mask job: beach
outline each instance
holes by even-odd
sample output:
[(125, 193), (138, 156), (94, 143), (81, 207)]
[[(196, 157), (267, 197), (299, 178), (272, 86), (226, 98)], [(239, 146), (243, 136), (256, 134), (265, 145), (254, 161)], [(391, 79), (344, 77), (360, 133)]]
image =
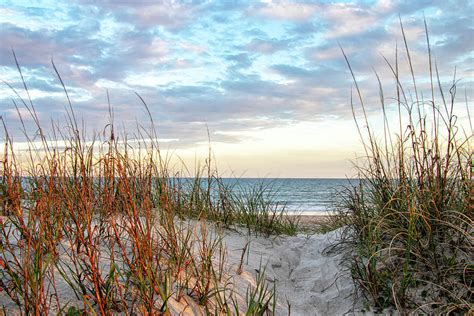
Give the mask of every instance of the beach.
[(248, 254), (245, 258), (242, 275), (235, 274), (236, 285), (243, 284), (242, 278), (255, 278), (256, 273), (261, 269), (260, 264), (265, 266), (266, 279), (275, 284), (278, 296), (276, 315), (333, 315), (342, 315), (361, 308), (353, 303), (354, 285), (349, 274), (341, 264), (342, 253), (331, 254), (326, 252), (340, 231), (337, 230), (326, 234), (283, 236), (268, 238), (250, 236), (237, 232), (226, 232), (224, 240), (228, 250), (230, 267), (235, 272), (240, 261), (242, 250), (249, 241)]
[[(249, 233), (243, 228), (224, 229), (207, 222), (208, 236), (220, 236), (226, 250), (225, 271), (227, 282), (231, 282), (233, 290), (243, 299), (248, 288), (254, 286), (259, 273), (264, 273), (265, 281), (271, 287), (275, 287), (277, 297), (275, 315), (340, 315), (353, 312), (361, 309), (360, 304), (355, 304), (352, 298), (354, 291), (354, 285), (349, 274), (341, 263), (343, 252), (332, 253), (329, 248), (335, 241), (341, 230), (337, 230), (324, 234), (299, 234), (295, 236), (275, 236), (265, 237)], [(203, 307), (195, 303), (187, 296), (179, 300), (173, 295), (168, 305), (172, 311), (186, 315), (204, 315)], [(56, 273), (56, 285), (61, 302), (67, 302), (71, 306), (80, 306), (82, 301), (75, 299), (74, 294), (58, 273)], [(198, 236), (203, 223), (195, 220), (180, 221), (176, 220), (176, 225), (191, 230)], [(4, 306), (7, 314), (19, 314), (18, 309), (4, 293), (0, 293), (0, 304)], [(326, 218), (323, 216), (301, 216), (301, 222), (313, 226)], [(107, 262), (107, 258), (102, 258), (103, 263)]]
[(298, 219), (300, 227), (303, 229), (310, 232), (313, 231), (317, 231), (323, 225), (327, 223), (330, 218), (331, 215), (326, 214), (322, 213), (319, 215), (305, 215), (305, 212), (301, 212), (301, 215), (285, 215), (293, 219)]
[(354, 1), (5, 1), (1, 6), (2, 63), (0, 105), (0, 315), (64, 315), (243, 316), (302, 315), (474, 315), (474, 163), (472, 105), (474, 93), (472, 23), (474, 19), (474, 1)]

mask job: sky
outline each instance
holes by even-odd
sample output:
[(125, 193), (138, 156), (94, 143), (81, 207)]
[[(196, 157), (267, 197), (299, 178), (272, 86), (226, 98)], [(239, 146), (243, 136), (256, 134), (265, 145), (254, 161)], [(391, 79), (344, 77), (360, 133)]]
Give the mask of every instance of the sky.
[[(422, 86), (428, 82), (428, 61), (423, 15), (428, 26), (433, 57), (439, 69), (441, 81), (449, 87), (455, 66), (459, 92), (472, 100), (474, 61), (474, 1), (301, 1), (295, 2), (281, 1), (102, 1), (86, 0), (68, 1), (0, 0), (0, 78), (5, 84), (0, 84), (0, 112), (15, 142), (20, 143), (25, 140), (20, 128), (21, 124), (13, 103), (18, 98), (8, 84), (25, 96), (12, 52), (15, 51), (41, 122), (48, 127), (52, 119), (64, 125), (66, 99), (51, 64), (53, 60), (69, 92), (75, 113), (91, 132), (100, 132), (108, 122), (107, 90), (114, 110), (114, 122), (128, 131), (138, 124), (149, 124), (146, 112), (135, 92), (147, 102), (157, 127), (162, 149), (181, 159), (192, 169), (208, 150), (208, 135), (221, 174), (243, 177), (344, 177), (354, 175), (353, 161), (363, 153), (351, 111), (352, 79), (340, 48), (344, 49), (358, 79), (365, 99), (369, 117), (375, 128), (381, 125), (380, 98), (375, 72), (382, 78), (388, 113), (396, 111), (392, 96), (393, 79), (383, 57), (394, 63), (395, 47), (399, 48), (400, 64), (406, 64), (399, 21), (399, 16), (403, 23), (418, 83)], [(19, 108), (28, 126), (32, 126), (25, 109)], [(461, 108), (459, 122), (466, 122), (466, 111)], [(356, 116), (360, 117), (360, 108), (356, 107)]]

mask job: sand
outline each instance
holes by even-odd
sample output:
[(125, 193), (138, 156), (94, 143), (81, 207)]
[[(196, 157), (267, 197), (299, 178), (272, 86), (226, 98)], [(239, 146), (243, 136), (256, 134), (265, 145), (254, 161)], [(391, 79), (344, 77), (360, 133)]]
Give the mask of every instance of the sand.
[(305, 230), (310, 231), (314, 231), (321, 227), (321, 225), (322, 225), (328, 222), (330, 218), (330, 215), (285, 215), (288, 217), (298, 217), (299, 224), (302, 229)]
[[(243, 268), (246, 273), (255, 276), (261, 262), (266, 265), (266, 279), (275, 282), (278, 295), (278, 302), (277, 315), (288, 315), (289, 309), (292, 315), (341, 315), (361, 311), (360, 304), (355, 304), (353, 299), (354, 285), (350, 276), (341, 264), (342, 254), (328, 254), (324, 251), (335, 239), (340, 231), (336, 230), (325, 234), (305, 235), (286, 237), (267, 238), (250, 236), (236, 232), (229, 231), (225, 234), (224, 241), (227, 246), (229, 264), (236, 270), (241, 258), (242, 250), (246, 243), (250, 241), (248, 256), (244, 262)], [(242, 283), (240, 275), (236, 275), (234, 279), (237, 284)]]
[[(341, 230), (337, 230), (324, 234), (300, 234), (296, 236), (282, 236), (266, 238), (261, 236), (249, 235), (245, 229), (218, 230), (227, 249), (226, 271), (234, 284), (234, 289), (241, 293), (244, 298), (248, 284), (254, 284), (256, 275), (261, 268), (261, 264), (266, 267), (266, 279), (271, 286), (275, 284), (277, 292), (277, 315), (332, 315), (354, 314), (362, 311), (360, 302), (355, 303), (353, 297), (354, 285), (350, 276), (341, 263), (343, 253), (329, 254), (325, 251), (336, 239)], [(72, 291), (58, 278), (58, 290), (60, 296), (72, 298)], [(15, 308), (6, 296), (0, 293), (0, 306), (4, 305), (11, 312), (15, 313)], [(187, 307), (182, 314), (191, 315), (202, 315), (198, 308)], [(242, 272), (238, 274), (238, 269), (242, 256), (242, 249), (249, 243), (242, 267)], [(316, 223), (324, 218), (314, 217), (303, 218), (303, 222)], [(175, 311), (183, 311), (181, 304), (175, 304)], [(190, 226), (198, 227), (198, 222), (190, 221)]]

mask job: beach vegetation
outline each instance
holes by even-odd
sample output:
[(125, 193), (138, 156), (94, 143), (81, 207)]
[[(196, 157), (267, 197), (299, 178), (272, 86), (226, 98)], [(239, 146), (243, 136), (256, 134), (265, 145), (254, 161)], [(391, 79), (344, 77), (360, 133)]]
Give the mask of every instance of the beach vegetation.
[(187, 310), (192, 313), (231, 314), (234, 309), (249, 315), (261, 315), (261, 311), (275, 307), (275, 302), (266, 281), (260, 276), (256, 285), (248, 284), (247, 296), (233, 289), (231, 274), (226, 265), (226, 249), (218, 228), (245, 226), (248, 232), (267, 236), (271, 234), (295, 234), (298, 222), (284, 218), (284, 209), (274, 205), (263, 186), (236, 196), (211, 167), (210, 155), (203, 169), (193, 178), (176, 175), (162, 156), (153, 118), (145, 101), (137, 94), (150, 119), (149, 129), (139, 124), (133, 135), (118, 131), (113, 118), (113, 109), (109, 102), (109, 122), (101, 132), (90, 135), (79, 122), (67, 89), (53, 61), (52, 66), (64, 92), (66, 116), (64, 124), (52, 123), (47, 133), (41, 123), (20, 66), (14, 55), (24, 89), (22, 93), (7, 83), (18, 98), (14, 101), (27, 145), (26, 150), (17, 151), (5, 121), (2, 117), (4, 145), (1, 161), (0, 202), (0, 291), (24, 314), (46, 315), (51, 313), (108, 315), (118, 313), (128, 314), (171, 315)]
[[(467, 97), (459, 97), (459, 80), (454, 69), (451, 81), (447, 83), (430, 46), (430, 39), (425, 20), (426, 44), (426, 71), (421, 79), (415, 70), (423, 65), (416, 65), (401, 21), (402, 48), (396, 47), (394, 60), (384, 57), (390, 78), (380, 78), (376, 71), (374, 78), (379, 87), (379, 106), (384, 129), (378, 131), (371, 126), (368, 111), (374, 108), (364, 98), (349, 59), (343, 51), (348, 67), (353, 78), (354, 94), (351, 104), (357, 128), (366, 154), (355, 163), (359, 181), (357, 185), (350, 185), (340, 193), (343, 199), (342, 206), (337, 217), (344, 228), (339, 242), (350, 249), (345, 261), (361, 294), (377, 309), (394, 308), (403, 314), (410, 313), (463, 314), (473, 310), (474, 261), (473, 224), (472, 137), (473, 133)], [(383, 88), (391, 79), (395, 96), (388, 97)], [(461, 125), (458, 113), (466, 113), (463, 118), (467, 125)], [(390, 107), (395, 107), (395, 119), (387, 113)]]

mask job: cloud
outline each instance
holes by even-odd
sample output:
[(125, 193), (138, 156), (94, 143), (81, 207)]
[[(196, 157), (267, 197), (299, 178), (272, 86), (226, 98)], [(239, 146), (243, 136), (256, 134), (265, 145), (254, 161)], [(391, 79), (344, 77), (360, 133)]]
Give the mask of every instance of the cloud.
[(292, 78), (308, 78), (312, 76), (313, 75), (309, 70), (302, 68), (289, 65), (281, 64), (277, 65), (274, 65), (272, 68), (282, 75)]
[(173, 30), (175, 30), (185, 26), (188, 21), (194, 18), (200, 7), (199, 5), (188, 4), (175, 1), (163, 1), (159, 2), (149, 1), (119, 1), (107, 0), (98, 2), (91, 0), (81, 0), (78, 2), (85, 5), (96, 6), (106, 13), (112, 12), (122, 20), (135, 25), (141, 28), (145, 28), (160, 26)]
[[(340, 50), (341, 45), (350, 60), (368, 100), (368, 111), (379, 110), (378, 89), (374, 69), (385, 79), (392, 80), (382, 55), (392, 61), (397, 42), (403, 71), (406, 67), (397, 14), (402, 17), (420, 82), (424, 81), (427, 67), (423, 19), (424, 11), (429, 26), (433, 51), (440, 70), (444, 73), (457, 66), (459, 76), (466, 78), (462, 83), (472, 87), (473, 15), (472, 1), (449, 2), (433, 1), (398, 2), (385, 0), (369, 5), (364, 2), (286, 2), (256, 3), (221, 2), (199, 3), (132, 1), (99, 1), (85, 0), (62, 4), (58, 10), (37, 3), (37, 8), (13, 4), (6, 11), (8, 18), (0, 25), (0, 77), (21, 91), (22, 86), (11, 55), (11, 47), (15, 50), (42, 118), (53, 117), (59, 120), (64, 114), (65, 97), (49, 62), (52, 56), (73, 99), (78, 116), (85, 117), (91, 129), (100, 129), (107, 120), (108, 108), (105, 89), (109, 90), (116, 120), (131, 128), (138, 122), (148, 125), (145, 111), (133, 91), (139, 92), (150, 106), (164, 138), (179, 139), (177, 146), (186, 146), (206, 140), (206, 123), (218, 142), (241, 142), (246, 136), (236, 136), (231, 132), (288, 125), (303, 121), (318, 122), (321, 118), (342, 119), (350, 118), (351, 77)], [(16, 97), (5, 87), (0, 90), (0, 115), (9, 115), (10, 125), (20, 126), (13, 118), (11, 99)]]
[(228, 67), (228, 71), (232, 73), (239, 72), (248, 68), (252, 66), (253, 61), (249, 54), (245, 53), (239, 53), (237, 54), (233, 54), (225, 56), (225, 59), (229, 61), (230, 63)]
[(250, 43), (245, 46), (248, 51), (255, 52), (263, 54), (272, 54), (276, 52), (281, 50), (285, 50), (288, 47), (289, 41), (285, 40), (279, 40), (275, 38), (274, 38), (267, 40), (256, 38), (254, 38)]
[(302, 22), (312, 17), (318, 10), (318, 6), (310, 4), (302, 3), (274, 2), (261, 5), (257, 10), (258, 13), (266, 17), (281, 20), (286, 20), (291, 21)]
[(377, 12), (363, 7), (352, 4), (332, 4), (324, 6), (321, 10), (321, 15), (326, 21), (328, 28), (326, 37), (330, 39), (357, 34), (363, 33), (370, 29), (380, 25), (380, 17)]

